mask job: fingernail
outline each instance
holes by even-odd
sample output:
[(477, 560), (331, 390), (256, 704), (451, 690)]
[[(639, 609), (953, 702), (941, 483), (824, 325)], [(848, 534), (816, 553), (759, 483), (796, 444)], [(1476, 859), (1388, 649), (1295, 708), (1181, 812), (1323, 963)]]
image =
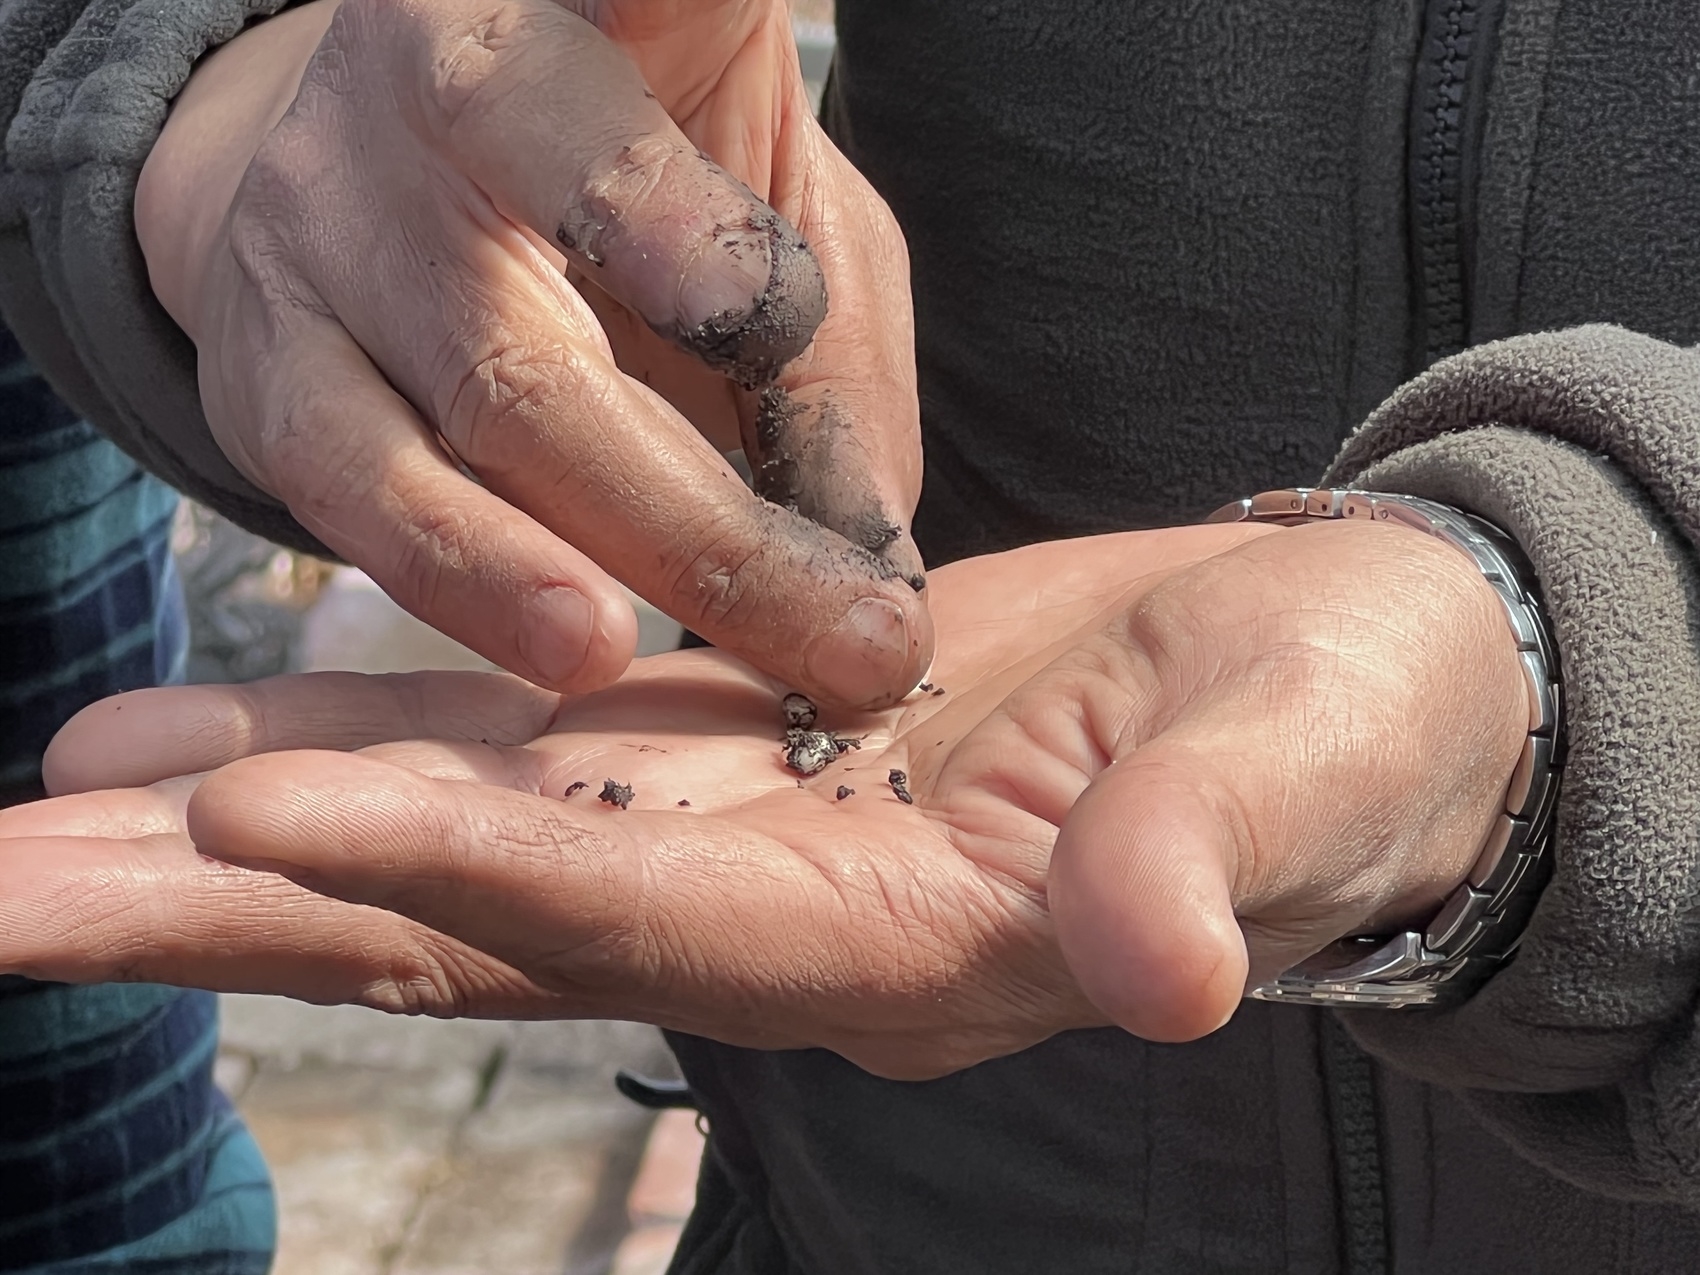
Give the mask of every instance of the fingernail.
[(825, 281), (817, 260), (795, 230), (769, 211), (751, 217), (749, 224), (718, 233), (688, 268), (679, 291), (679, 328), (674, 340), (749, 390), (766, 383), (808, 346), (827, 312)]
[(539, 592), (528, 605), (518, 639), (520, 654), (532, 671), (535, 680), (545, 687), (557, 687), (569, 681), (583, 666), (587, 658), (596, 623), (595, 607), (583, 593), (567, 587), (550, 587)]
[(731, 227), (707, 240), (684, 270), (678, 286), (678, 321), (687, 331), (709, 323), (732, 328), (751, 316), (768, 288), (773, 269), (770, 235), (751, 226)]
[(804, 668), (816, 685), (850, 707), (872, 707), (889, 703), (906, 689), (900, 683), (914, 641), (903, 611), (893, 603), (880, 598), (865, 598), (855, 603), (835, 627), (815, 639), (804, 653)]

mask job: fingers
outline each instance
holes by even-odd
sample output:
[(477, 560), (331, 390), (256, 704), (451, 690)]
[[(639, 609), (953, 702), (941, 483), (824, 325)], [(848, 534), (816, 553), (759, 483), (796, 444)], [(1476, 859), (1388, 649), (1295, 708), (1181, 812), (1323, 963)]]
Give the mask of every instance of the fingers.
[[(939, 907), (907, 931), (891, 908), (906, 886), (886, 875), (878, 854), (822, 855), (814, 864), (767, 837), (710, 816), (620, 809), (593, 800), (575, 804), (470, 784), (442, 783), (367, 759), (293, 754), (238, 763), (203, 783), (188, 813), (191, 832), (203, 852), (280, 872), (326, 895), (398, 911), (526, 971), (583, 1012), (623, 1016), (745, 1041), (790, 1045), (937, 1020), (935, 988), (951, 981), (952, 936), (943, 918), (957, 910), (950, 881), (933, 880)], [(840, 828), (845, 813), (829, 800), (791, 789), (777, 795), (821, 811)], [(977, 915), (983, 898), (960, 909)]]
[[(0, 838), (0, 971), (53, 982), (134, 981), (282, 995), (317, 1003), (358, 1003), (392, 1012), (534, 1018), (562, 1012), (555, 1000), (503, 963), (402, 917), (321, 897), (274, 875), (246, 871), (200, 857), (178, 827), (150, 834), (111, 826), (106, 834), (64, 835), (77, 819), (65, 820), (59, 833)], [(51, 808), (81, 797), (38, 803)]]
[(293, 749), (353, 750), (392, 741), (465, 740), (504, 744), (529, 742), (545, 729), (560, 699), (514, 678), (475, 672), (428, 672), (375, 676), (332, 672), (277, 677), (243, 685), (151, 688), (114, 696), (83, 709), (61, 729), (50, 745), (42, 766), (48, 791), (55, 794), (138, 787), (174, 776), (214, 770), (243, 756)]
[[(255, 462), (269, 486), (311, 532), (362, 568), (404, 608), (494, 662), (552, 690), (582, 690), (604, 685), (619, 675), (636, 649), (636, 619), (622, 590), (584, 554), (461, 473), (337, 322), (292, 304), (266, 320), (276, 337), (271, 349), (256, 352), (251, 341), (226, 344), (256, 366), (229, 370), (225, 385), (246, 388), (247, 402), (227, 402), (238, 418), (259, 418), (264, 455)], [(254, 297), (247, 297), (232, 322), (258, 324)]]
[[(689, 815), (645, 815), (588, 800), (576, 804), (472, 784), (444, 783), (365, 757), (299, 753), (238, 763), (205, 782), (189, 810), (189, 830), (204, 854), (282, 874), (330, 896), (442, 921), (462, 940), (514, 962), (550, 965), (582, 993), (623, 994), (643, 1005), (649, 978), (665, 981), (676, 973), (657, 969), (676, 939), (660, 937), (653, 927), (709, 920), (715, 908), (685, 901), (693, 877), (698, 888), (717, 857), (712, 821)], [(643, 849), (657, 838), (651, 820), (676, 822), (690, 830), (697, 866), (674, 862), (664, 877), (652, 877)], [(738, 916), (720, 914), (721, 927), (692, 937), (718, 958), (751, 939)]]
[[(846, 285), (830, 315), (817, 260), (790, 225), (689, 143), (644, 85), (626, 54), (588, 23), (549, 4), (521, 5), (468, 41), (461, 28), (485, 9), (444, 10), (444, 28), (421, 43), (442, 66), (441, 42), (452, 37), (455, 51), (422, 109), (447, 150), (502, 211), (566, 248), (596, 286), (644, 317), (651, 327), (747, 388), (744, 438), (761, 496), (837, 533), (873, 558), (862, 566), (918, 587), (924, 577), (907, 525), (919, 495), (920, 458), (906, 259), (900, 234), (885, 207), (807, 117), (780, 7), (756, 40), (780, 34), (794, 93), (777, 110), (803, 110), (796, 127), (777, 130), (791, 152), (774, 178), (772, 198), (798, 208), (832, 210), (811, 220), (832, 251), (832, 276)], [(649, 579), (612, 565), (609, 569), (704, 635), (842, 703), (873, 707), (911, 689), (926, 661), (889, 657), (887, 668), (857, 672), (865, 639), (831, 640), (816, 663), (841, 669), (842, 686), (806, 668), (774, 666), (773, 653), (796, 650), (830, 623), (759, 645), (744, 623), (715, 633), (717, 602), (649, 594)], [(461, 457), (503, 491), (503, 462), (451, 424), (445, 431)], [(630, 435), (642, 412), (627, 417), (626, 437), (580, 442), (576, 462), (591, 454), (630, 454), (641, 444)], [(760, 535), (747, 511), (734, 515), (732, 554), (743, 555)], [(675, 453), (665, 467), (680, 488), (692, 467), (723, 482), (718, 466), (692, 466)], [(890, 609), (874, 607), (863, 632), (890, 627)], [(819, 608), (835, 621), (849, 609), (840, 595)], [(647, 420), (645, 432), (665, 438), (669, 421)], [(915, 620), (922, 610), (897, 597), (898, 610)], [(722, 544), (726, 529), (716, 517), (711, 534)], [(541, 507), (515, 487), (516, 497), (527, 508)]]
[(458, 0), (413, 16), (406, 45), (424, 91), (418, 104), (430, 134), (505, 214), (562, 247), (599, 286), (644, 318), (654, 331), (745, 386), (762, 385), (807, 346), (827, 309), (820, 266), (793, 226), (687, 141), (623, 52), (588, 21), (546, 0), (523, 0), (496, 8)]
[[(330, 296), (345, 324), (409, 398), (426, 404), (452, 447), (487, 486), (472, 485), (424, 441), (406, 405), (359, 368), (359, 352), (305, 318), (289, 349), (261, 371), (260, 412), (281, 422), (269, 467), (273, 485), (309, 527), (360, 564), (414, 613), (522, 674), (553, 688), (586, 689), (613, 679), (630, 653), (629, 609), (599, 566), (696, 631), (829, 703), (875, 708), (902, 696), (920, 679), (931, 656), (932, 626), (915, 590), (882, 561), (796, 513), (759, 500), (662, 400), (618, 372), (589, 335), (563, 337), (560, 316), (569, 310), (588, 329), (582, 305), (561, 280), (538, 275), (535, 254), (507, 231), (509, 255), (488, 251), (490, 228), (457, 222), (419, 233), (474, 297), (494, 289), (502, 301), (461, 320), (456, 345), (441, 350), (443, 303), (397, 261), (369, 259), (363, 282)], [(377, 294), (407, 302), (380, 315), (369, 306)], [(501, 502), (533, 512), (541, 528)]]
[[(704, 636), (829, 703), (875, 708), (908, 692), (930, 661), (932, 632), (924, 607), (894, 564), (794, 512), (753, 498), (726, 464), (653, 392), (620, 374), (586, 304), (502, 210), (560, 209), (596, 178), (592, 163), (628, 129), (654, 124), (655, 105), (624, 79), (631, 69), (593, 28), (547, 3), (507, 5), (495, 14), (347, 5), (292, 110), (251, 165), (231, 231), (235, 258), (254, 295), (234, 310), (227, 347), (251, 361), (258, 332), (271, 346), (257, 368), (219, 368), (222, 381), (258, 381), (233, 407), (227, 452), (266, 422), (249, 469), (331, 545), (361, 563), (410, 610), (525, 676), (554, 688), (581, 689), (610, 680), (629, 653), (630, 621), (588, 563), (610, 573)], [(367, 56), (410, 54), (435, 123), (350, 107), (331, 52), (364, 39)], [(580, 563), (558, 546), (549, 555), (499, 501), (524, 511), (590, 559)], [(464, 483), (403, 402), (417, 410), (484, 485)], [(629, 203), (669, 189), (671, 162), (636, 181)], [(525, 95), (570, 83), (578, 106), (567, 105)], [(354, 340), (346, 350), (328, 333), (327, 309)], [(658, 194), (657, 225), (672, 225), (680, 210)], [(418, 140), (420, 130), (456, 152), (451, 164)], [(371, 376), (357, 353), (365, 350), (399, 398)], [(547, 49), (559, 50), (561, 65), (531, 65)], [(632, 261), (652, 262), (660, 250), (639, 244)], [(510, 134), (503, 101), (523, 106)], [(511, 162), (502, 195), (495, 157)], [(401, 22), (384, 37), (363, 29)], [(611, 100), (585, 91), (606, 81)]]
[(39, 837), (89, 837), (107, 839), (141, 838), (180, 831), (187, 801), (197, 781), (188, 778), (158, 787), (94, 792), (46, 799), (0, 810), (0, 840)]

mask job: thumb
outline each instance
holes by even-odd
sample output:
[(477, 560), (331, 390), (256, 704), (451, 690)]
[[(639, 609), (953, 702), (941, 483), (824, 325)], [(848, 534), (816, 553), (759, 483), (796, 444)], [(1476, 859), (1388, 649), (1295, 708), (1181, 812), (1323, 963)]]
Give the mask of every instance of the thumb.
[(1049, 897), (1061, 952), (1084, 993), (1112, 1022), (1145, 1039), (1173, 1042), (1197, 1039), (1221, 1027), (1239, 1006), (1248, 977), (1247, 946), (1234, 914), (1233, 889), (1238, 852), (1237, 820), (1225, 814), (1232, 804), (1198, 755), (1161, 737), (1101, 772), (1074, 805), (1059, 834), (1050, 870)]

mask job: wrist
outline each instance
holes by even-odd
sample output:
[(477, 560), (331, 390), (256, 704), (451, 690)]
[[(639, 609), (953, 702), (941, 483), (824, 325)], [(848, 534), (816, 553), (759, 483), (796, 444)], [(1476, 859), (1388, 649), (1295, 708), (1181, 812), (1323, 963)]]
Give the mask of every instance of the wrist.
[[(1512, 793), (1531, 727), (1530, 692), (1518, 643), (1500, 595), (1479, 562), (1442, 534), (1391, 518), (1374, 524), (1364, 519), (1361, 527), (1380, 526), (1401, 541), (1408, 580), (1435, 599), (1436, 624), (1452, 630), (1451, 650), (1462, 655), (1452, 665), (1423, 677), (1432, 711), (1453, 724), (1448, 758), (1434, 759), (1443, 773), (1449, 760), (1470, 776), (1470, 784), (1443, 822), (1432, 829), (1426, 853), (1408, 867), (1393, 898), (1365, 923), (1371, 932), (1421, 928), (1471, 876), (1495, 836)], [(1406, 606), (1395, 591), (1389, 605)], [(1351, 522), (1336, 524), (1350, 534)]]
[(203, 59), (181, 92), (139, 176), (134, 207), (135, 227), (156, 297), (185, 333), (198, 340), (199, 301), (212, 259), (221, 243), (226, 216), (240, 183), (261, 142), (292, 105), (303, 76), (336, 11), (340, 0), (312, 0), (253, 26)]
[(1460, 551), (1490, 588), (1494, 598), (1493, 632), (1509, 631), (1522, 684), (1523, 738), (1486, 839), (1476, 847), (1466, 873), (1427, 922), (1396, 933), (1358, 934), (1337, 941), (1276, 979), (1251, 989), (1252, 997), (1317, 1004), (1402, 1006), (1428, 1004), (1464, 996), (1513, 955), (1550, 870), (1554, 812), (1564, 748), (1557, 654), (1539, 597), (1539, 586), (1520, 548), (1499, 530), (1461, 511), (1418, 498), (1350, 490), (1293, 489), (1266, 493), (1224, 507), (1209, 519), (1214, 522), (1255, 521), (1282, 524), (1363, 520), (1405, 524)]

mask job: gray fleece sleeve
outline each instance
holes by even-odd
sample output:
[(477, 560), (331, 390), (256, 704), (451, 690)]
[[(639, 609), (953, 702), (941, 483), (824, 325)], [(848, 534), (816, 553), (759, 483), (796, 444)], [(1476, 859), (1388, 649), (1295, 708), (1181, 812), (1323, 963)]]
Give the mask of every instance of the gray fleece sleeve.
[(137, 178), (173, 101), (200, 55), (235, 36), (248, 23), (283, 9), (290, 0), (0, 0), (0, 313), (33, 361), (64, 396), (142, 465), (256, 533), (307, 552), (326, 553), (280, 504), (248, 483), (226, 460), (207, 428), (198, 397), (195, 347), (155, 300), (134, 230), (133, 203)]
[(1533, 1160), (1582, 1186), (1610, 1196), (1700, 1206), (1700, 695), (1700, 353), (1605, 326), (1591, 326), (1484, 345), (1437, 365), (1386, 402), (1345, 446), (1327, 481), (1422, 495), (1479, 513), (1516, 537), (1538, 572), (1560, 652), (1570, 748), (1561, 791), (1555, 870), (1516, 959), (1455, 1009), (1345, 1014), (1360, 1042), (1387, 1063), (1458, 1092), (1477, 1117)]

